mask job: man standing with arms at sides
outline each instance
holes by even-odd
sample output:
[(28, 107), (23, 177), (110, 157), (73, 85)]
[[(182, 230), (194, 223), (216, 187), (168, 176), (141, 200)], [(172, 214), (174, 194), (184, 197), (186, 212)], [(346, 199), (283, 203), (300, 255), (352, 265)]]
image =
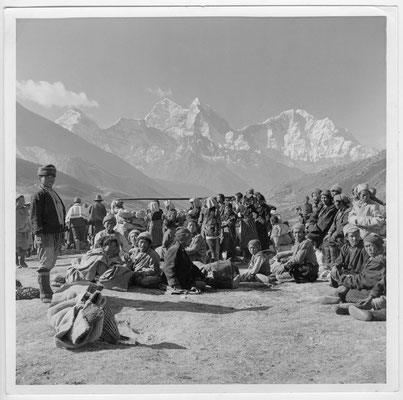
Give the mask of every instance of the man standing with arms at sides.
[(107, 213), (106, 207), (102, 203), (103, 199), (101, 195), (97, 194), (95, 197), (94, 202), (89, 209), (89, 223), (91, 226), (91, 231), (90, 233), (92, 238), (96, 238), (95, 237), (97, 233), (104, 229), (103, 224), (103, 220)]
[(32, 196), (30, 213), (31, 215), (32, 229), (35, 236), (34, 244), (38, 250), (38, 257), (40, 264), (38, 271), (38, 280), (40, 291), (40, 297), (43, 303), (50, 303), (52, 298), (53, 293), (50, 284), (50, 271), (55, 266), (58, 254), (60, 253), (61, 245), (65, 228), (65, 220), (66, 214), (65, 207), (60, 197), (53, 189), (56, 176), (56, 169), (54, 165), (51, 164), (38, 168), (38, 176), (40, 183), (40, 190)]

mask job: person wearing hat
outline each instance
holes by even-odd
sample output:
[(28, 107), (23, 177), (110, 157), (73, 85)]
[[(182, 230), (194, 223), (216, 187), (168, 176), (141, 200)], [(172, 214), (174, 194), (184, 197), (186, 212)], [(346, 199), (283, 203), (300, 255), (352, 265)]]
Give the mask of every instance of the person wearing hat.
[(262, 250), (260, 241), (257, 239), (253, 239), (248, 244), (248, 250), (252, 256), (248, 264), (247, 270), (240, 274), (240, 282), (259, 282), (263, 283), (267, 285), (270, 283), (269, 277), (270, 273), (270, 265), (269, 260), (267, 256)]
[(368, 183), (365, 183), (357, 185), (357, 193), (359, 200), (355, 202), (349, 215), (348, 222), (357, 226), (360, 230), (361, 237), (363, 238), (370, 233), (374, 233), (379, 234), (383, 228), (385, 223), (385, 219), (384, 216), (380, 210), (379, 204), (375, 203), (370, 197), (371, 197), (370, 189)]
[(129, 259), (129, 252), (131, 248), (128, 242), (124, 236), (119, 232), (114, 230), (116, 223), (116, 217), (112, 214), (108, 214), (104, 217), (103, 222), (104, 230), (98, 232), (94, 239), (94, 248), (100, 248), (102, 241), (105, 236), (112, 236), (116, 238), (119, 244), (120, 250), (120, 255), (122, 259)]
[(198, 221), (198, 220), (200, 216), (202, 205), (200, 199), (196, 198), (191, 198), (189, 199), (190, 207), (187, 212), (187, 217), (188, 219), (192, 219), (196, 221)]
[(333, 197), (336, 195), (340, 195), (342, 193), (342, 189), (340, 185), (336, 183), (334, 184), (333, 184), (330, 190), (331, 193)]
[(332, 224), (329, 230), (324, 238), (323, 243), (324, 262), (326, 266), (330, 268), (330, 267), (335, 261), (339, 253), (339, 248), (344, 244), (344, 240), (343, 227), (348, 223), (348, 219), (351, 209), (351, 205), (349, 200), (347, 196), (343, 194), (336, 194), (333, 198), (337, 211)]
[(16, 265), (20, 268), (27, 268), (28, 266), (25, 261), (26, 253), (29, 247), (29, 238), (31, 234), (31, 227), (28, 209), (25, 205), (25, 197), (22, 195), (17, 195), (16, 198)]
[(333, 203), (333, 199), (330, 190), (326, 190), (321, 193), (321, 201), (322, 205), (318, 211), (311, 216), (308, 227), (308, 237), (314, 244), (316, 248), (320, 247), (323, 241), (323, 240), (330, 228), (337, 212), (335, 205)]
[(322, 206), (321, 200), (321, 196), (322, 190), (317, 188), (311, 193), (312, 201), (312, 211), (311, 215), (313, 215), (317, 214)]
[(71, 229), (74, 239), (75, 249), (79, 252), (82, 245), (85, 245), (87, 232), (88, 218), (89, 218), (88, 213), (86, 208), (82, 206), (80, 197), (74, 197), (73, 204), (68, 211), (66, 217), (66, 225)]
[(271, 266), (271, 271), (272, 277), (280, 281), (293, 278), (296, 283), (314, 282), (318, 277), (319, 266), (316, 257), (315, 251), (311, 242), (311, 241), (306, 238), (305, 226), (301, 223), (297, 223), (292, 226), (291, 232), (295, 240), (295, 242), (291, 250), (279, 252), (277, 254), (273, 259)]
[(346, 224), (343, 228), (343, 233), (346, 243), (340, 248), (340, 252), (334, 263), (332, 263), (330, 276), (331, 278), (331, 285), (336, 288), (341, 285), (339, 278), (341, 275), (348, 274), (352, 275), (355, 274), (359, 274), (362, 270), (368, 259), (368, 254), (364, 248), (364, 244), (360, 236), (359, 228), (351, 224)]
[(191, 242), (191, 234), (189, 230), (185, 228), (177, 228), (175, 235), (175, 241), (168, 250), (165, 256), (165, 260), (163, 268), (163, 278), (171, 288), (178, 289), (190, 289), (194, 288), (203, 289), (205, 288), (205, 276), (198, 267), (194, 265), (186, 251), (186, 247), (188, 247)]
[(148, 288), (157, 288), (161, 282), (160, 258), (156, 251), (151, 248), (152, 242), (151, 234), (148, 232), (141, 232), (137, 239), (138, 251), (132, 254), (131, 258), (133, 262), (132, 269), (134, 272), (129, 285), (141, 286)]
[(56, 264), (57, 257), (60, 252), (65, 230), (65, 220), (66, 214), (65, 207), (62, 200), (53, 188), (56, 177), (56, 169), (54, 165), (49, 164), (39, 168), (37, 173), (40, 184), (40, 189), (31, 197), (31, 206), (30, 211), (32, 230), (35, 236), (34, 242), (38, 252), (38, 259), (41, 266), (37, 269), (40, 292), (41, 302), (50, 303), (53, 293), (50, 284), (50, 272)]
[(101, 195), (97, 194), (94, 199), (94, 202), (90, 205), (89, 210), (89, 219), (88, 219), (90, 227), (90, 235), (94, 238), (98, 232), (100, 232), (103, 228), (103, 218), (106, 216), (107, 212), (105, 205), (101, 203), (104, 201)]
[[(375, 286), (386, 277), (386, 256), (385, 256), (383, 239), (378, 235), (370, 232), (364, 239), (364, 248), (368, 255), (367, 261), (360, 272), (356, 274), (343, 273), (338, 270), (335, 274), (335, 279), (344, 290), (338, 290), (338, 294), (341, 303), (356, 303), (368, 297)], [(341, 314), (348, 314), (348, 305), (341, 305), (336, 309), (336, 313)]]

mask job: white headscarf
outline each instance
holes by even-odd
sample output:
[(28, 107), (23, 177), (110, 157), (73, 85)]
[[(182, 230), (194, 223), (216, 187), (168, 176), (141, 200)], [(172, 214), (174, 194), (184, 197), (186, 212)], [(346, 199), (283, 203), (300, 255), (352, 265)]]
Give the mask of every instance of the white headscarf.
[(206, 205), (208, 209), (212, 208), (213, 207), (217, 207), (217, 202), (214, 198), (210, 197), (209, 196), (206, 200)]
[(148, 209), (150, 212), (152, 216), (155, 212), (159, 211), (159, 206), (157, 202), (153, 201), (154, 202), (150, 202), (148, 206)]

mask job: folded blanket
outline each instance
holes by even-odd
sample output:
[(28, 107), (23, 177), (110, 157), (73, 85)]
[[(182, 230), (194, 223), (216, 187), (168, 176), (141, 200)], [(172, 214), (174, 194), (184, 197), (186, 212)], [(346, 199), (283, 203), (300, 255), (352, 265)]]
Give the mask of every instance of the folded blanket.
[(113, 343), (117, 343), (120, 337), (117, 325), (113, 314), (110, 309), (106, 307), (106, 299), (101, 295), (102, 286), (97, 285), (86, 282), (78, 282), (64, 285), (58, 292), (54, 293), (47, 315), (50, 323), (56, 330), (55, 337), (55, 346), (61, 348), (74, 349), (96, 341), (100, 339)]

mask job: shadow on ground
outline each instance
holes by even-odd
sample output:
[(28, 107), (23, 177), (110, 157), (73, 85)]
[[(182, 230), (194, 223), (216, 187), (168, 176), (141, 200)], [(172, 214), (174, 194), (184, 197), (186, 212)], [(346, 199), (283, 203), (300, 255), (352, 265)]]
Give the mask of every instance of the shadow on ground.
[(114, 314), (118, 313), (124, 308), (132, 308), (138, 311), (165, 311), (169, 312), (173, 311), (182, 312), (199, 313), (222, 314), (228, 314), (247, 311), (265, 311), (273, 306), (265, 306), (242, 308), (237, 308), (210, 304), (189, 302), (187, 301), (179, 301), (177, 302), (168, 300), (168, 296), (166, 296), (162, 302), (147, 300), (143, 300), (125, 299), (113, 297), (108, 297), (108, 303)]

